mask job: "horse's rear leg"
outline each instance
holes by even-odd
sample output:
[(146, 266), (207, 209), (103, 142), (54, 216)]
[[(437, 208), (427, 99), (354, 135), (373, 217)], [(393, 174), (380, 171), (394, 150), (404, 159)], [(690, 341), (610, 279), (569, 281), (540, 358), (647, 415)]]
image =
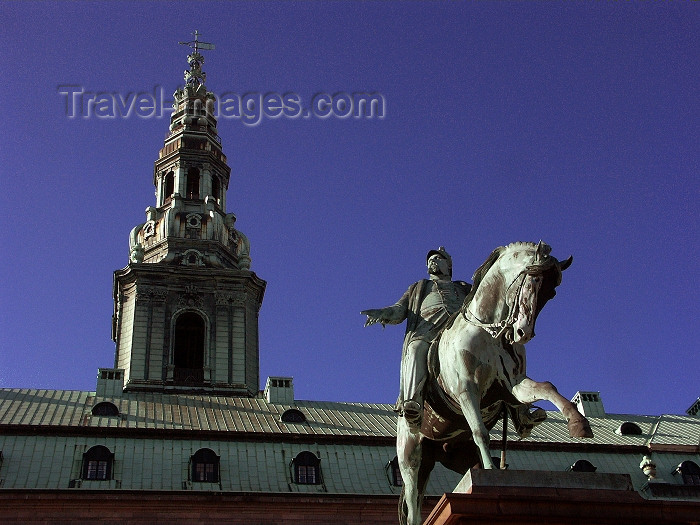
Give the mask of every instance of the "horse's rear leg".
[(418, 525), (422, 524), (421, 507), (421, 494), (419, 484), (419, 473), (422, 460), (422, 445), (420, 439), (420, 434), (411, 432), (405, 418), (400, 416), (397, 427), (397, 456), (403, 482), (402, 494), (399, 504), (399, 521), (401, 525)]
[(571, 437), (592, 438), (593, 434), (588, 421), (577, 409), (575, 405), (559, 394), (556, 388), (551, 382), (536, 382), (527, 377), (513, 387), (512, 392), (518, 401), (525, 403), (532, 403), (541, 400), (549, 401), (555, 405), (565, 417), (568, 422), (567, 426)]
[(458, 398), (460, 406), (472, 433), (474, 442), (479, 449), (481, 457), (481, 463), (484, 469), (492, 469), (496, 468), (491, 457), (489, 447), (490, 438), (489, 433), (485, 425), (481, 416), (480, 405), (480, 396), (476, 384), (469, 380), (465, 385), (465, 389), (459, 394)]

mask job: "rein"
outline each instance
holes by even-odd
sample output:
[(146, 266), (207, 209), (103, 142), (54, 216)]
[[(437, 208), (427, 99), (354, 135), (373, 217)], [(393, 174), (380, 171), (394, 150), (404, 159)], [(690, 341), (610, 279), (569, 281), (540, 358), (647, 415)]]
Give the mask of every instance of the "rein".
[[(508, 317), (498, 322), (488, 323), (480, 320), (468, 307), (474, 302), (472, 300), (469, 304), (465, 304), (461, 310), (462, 315), (467, 322), (473, 325), (483, 329), (495, 339), (498, 339), (505, 334), (508, 329), (512, 327), (516, 319), (519, 310), (518, 301), (524, 285), (526, 275), (535, 275), (543, 273), (555, 264), (554, 258), (547, 258), (544, 262), (527, 266), (527, 267), (519, 272), (506, 289), (505, 293), (508, 310)], [(512, 305), (507, 303), (508, 292), (519, 279), (520, 279), (516, 292), (513, 297)]]
[(461, 312), (465, 320), (469, 323), (483, 329), (491, 335), (494, 339), (498, 339), (512, 326), (516, 319), (518, 309), (517, 305), (519, 296), (525, 281), (525, 269), (515, 277), (506, 290), (506, 298), (509, 290), (521, 276), (521, 281), (514, 296), (513, 305), (508, 305), (509, 313), (507, 318), (498, 322), (488, 323), (480, 320), (469, 308), (470, 304), (462, 308)]

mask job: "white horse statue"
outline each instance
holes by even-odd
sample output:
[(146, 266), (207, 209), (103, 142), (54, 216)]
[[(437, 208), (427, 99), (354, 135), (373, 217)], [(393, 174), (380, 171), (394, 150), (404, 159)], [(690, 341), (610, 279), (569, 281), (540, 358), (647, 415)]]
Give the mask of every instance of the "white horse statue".
[(427, 383), (421, 430), (411, 431), (404, 417), (398, 418), (397, 437), (397, 456), (404, 484), (398, 510), (401, 525), (419, 525), (421, 521), (421, 504), (424, 489), (436, 461), (461, 474), (478, 464), (487, 469), (495, 468), (489, 449), (489, 431), (502, 415), (509, 414), (516, 430), (522, 436), (527, 436), (533, 427), (545, 419), (546, 415), (543, 409), (531, 410), (531, 404), (539, 400), (551, 401), (568, 420), (568, 426), (571, 437), (593, 437), (590, 426), (584, 416), (548, 382), (535, 382), (526, 376), (525, 343), (533, 338), (536, 318), (546, 302), (555, 296), (555, 287), (560, 284), (563, 271), (571, 264), (572, 258), (560, 262), (550, 255), (551, 247), (543, 243), (519, 243), (497, 248), (475, 273), (473, 286), (461, 309), (450, 321), (432, 346), (429, 358), (430, 376)]

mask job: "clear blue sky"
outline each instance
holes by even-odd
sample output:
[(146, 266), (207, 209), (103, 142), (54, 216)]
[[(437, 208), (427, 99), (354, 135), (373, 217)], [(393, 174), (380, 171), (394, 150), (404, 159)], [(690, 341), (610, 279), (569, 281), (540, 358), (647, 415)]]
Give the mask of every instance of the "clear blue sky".
[(197, 28), (217, 49), (206, 53), (207, 87), (217, 93), (296, 93), (306, 106), (316, 93), (378, 92), (386, 99), (384, 119), (277, 118), (249, 127), (236, 118), (220, 118), (219, 130), (232, 172), (227, 205), (252, 243), (252, 269), (269, 283), (260, 315), (261, 381), (268, 375), (293, 375), (298, 399), (393, 402), (397, 393), (402, 326), (364, 328), (360, 309), (392, 305), (411, 283), (425, 276), (425, 252), (442, 244), (453, 254), (455, 278), (468, 280), (494, 247), (516, 241), (547, 241), (557, 257), (575, 256), (556, 295), (539, 318), (536, 338), (528, 344), (529, 376), (553, 382), (567, 398), (579, 390), (599, 390), (608, 412), (646, 414), (683, 413), (700, 394), (698, 249), (700, 81), (700, 5), (696, 3), (382, 3), (126, 3), (50, 3), (2, 2), (3, 68), (0, 207), (6, 225), (0, 229), (0, 386), (94, 390), (97, 368), (113, 366), (114, 345), (110, 339), (112, 272), (127, 265), (129, 230), (144, 221), (144, 208), (154, 204), (153, 164), (168, 127), (168, 118), (68, 118), (59, 86), (72, 85), (93, 93), (173, 92), (181, 83), (187, 49), (177, 44)]

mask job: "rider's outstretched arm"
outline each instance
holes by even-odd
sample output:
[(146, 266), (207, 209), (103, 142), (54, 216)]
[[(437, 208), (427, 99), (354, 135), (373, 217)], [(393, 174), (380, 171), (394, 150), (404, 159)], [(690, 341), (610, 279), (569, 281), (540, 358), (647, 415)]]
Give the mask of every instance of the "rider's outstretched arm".
[(409, 289), (396, 304), (380, 309), (370, 309), (361, 311), (361, 314), (367, 316), (367, 320), (365, 323), (365, 327), (376, 323), (387, 324), (398, 324), (405, 320), (408, 314), (409, 294)]

